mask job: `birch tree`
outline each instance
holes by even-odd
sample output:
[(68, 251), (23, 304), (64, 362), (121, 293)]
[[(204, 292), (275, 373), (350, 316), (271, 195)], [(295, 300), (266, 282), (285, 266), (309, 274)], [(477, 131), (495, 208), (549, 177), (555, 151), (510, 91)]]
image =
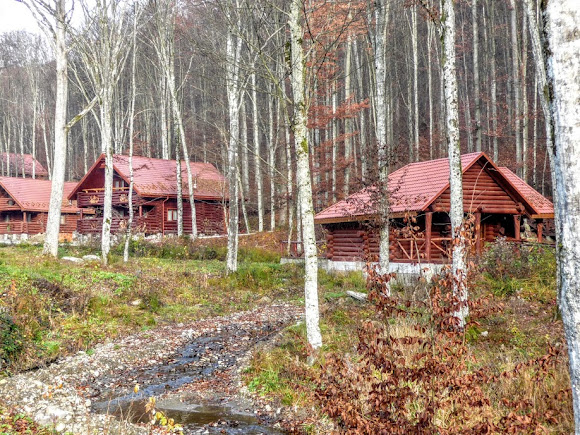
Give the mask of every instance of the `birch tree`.
[[(379, 175), (379, 205), (380, 233), (379, 262), (380, 272), (384, 274), (389, 273), (389, 222), (388, 173), (388, 152), (386, 123), (388, 118), (386, 96), (386, 35), (388, 23), (390, 2), (386, 0), (375, 0), (374, 18), (375, 22), (374, 33), (371, 37), (374, 57), (375, 79), (375, 91), (376, 95), (375, 110), (376, 135)], [(391, 292), (386, 288), (387, 293)]]
[(298, 201), (300, 206), (300, 218), (302, 226), (302, 233), (305, 263), (305, 313), (308, 342), (315, 352), (322, 346), (322, 340), (319, 323), (318, 288), (318, 262), (314, 223), (314, 213), (312, 197), (312, 189), (309, 159), (309, 153), (307, 123), (308, 106), (306, 98), (305, 71), (305, 59), (303, 45), (303, 33), (301, 21), (302, 0), (292, 0), (290, 7), (289, 23), (290, 33), (290, 55), (291, 85), (294, 108), (293, 125), (297, 166)]
[(67, 71), (68, 65), (66, 41), (66, 35), (68, 23), (65, 0), (32, 0), (24, 2), (34, 15), (37, 22), (54, 43), (54, 49), (56, 69), (56, 95), (54, 129), (54, 165), (51, 177), (52, 183), (43, 254), (58, 257), (58, 238), (60, 230), (60, 217), (63, 198), (66, 162), (67, 138), (67, 122), (68, 80)]
[(545, 32), (549, 46), (547, 59), (550, 90), (553, 97), (551, 107), (555, 137), (554, 147), (555, 203), (557, 241), (557, 257), (559, 284), (559, 302), (568, 348), (575, 426), (575, 433), (580, 434), (580, 242), (578, 238), (578, 230), (580, 223), (580, 83), (578, 76), (580, 69), (580, 11), (576, 0), (553, 0), (542, 3), (546, 20)]
[[(68, 81), (68, 50), (66, 44), (66, 40), (69, 23), (69, 18), (66, 9), (66, 0), (18, 0), (25, 4), (32, 13), (39, 25), (54, 44), (54, 49), (56, 69), (56, 94), (54, 128), (54, 149), (53, 154), (54, 162), (52, 173), (49, 177), (52, 181), (49, 209), (46, 226), (45, 240), (43, 250), (44, 255), (58, 256), (58, 240), (60, 229), (60, 220), (64, 189), (64, 183), (67, 164), (67, 141), (68, 133), (75, 123), (82, 119), (95, 104), (96, 98), (89, 102), (85, 108), (67, 123)], [(46, 146), (46, 130), (44, 130)], [(49, 154), (47, 148), (47, 160)]]
[[(160, 66), (168, 89), (171, 108), (177, 127), (182, 150), (182, 153), (176, 153), (177, 155), (182, 154), (184, 160), (186, 171), (188, 184), (189, 202), (191, 210), (191, 222), (192, 228), (191, 237), (195, 240), (198, 235), (195, 204), (193, 176), (191, 167), (186, 135), (182, 112), (179, 104), (175, 73), (174, 58), (174, 44), (175, 4), (168, 0), (164, 0), (160, 6), (159, 14), (156, 14), (157, 20), (157, 32), (156, 36), (153, 40), (153, 44), (158, 57)], [(177, 176), (181, 177), (181, 171)]]
[(229, 121), (229, 138), (227, 160), (227, 169), (229, 204), (228, 239), (227, 248), (226, 269), (228, 273), (237, 271), (238, 235), (238, 224), (239, 220), (238, 199), (238, 157), (239, 119), (242, 89), (240, 85), (240, 60), (242, 44), (242, 40), (236, 33), (236, 29), (240, 28), (239, 1), (235, 0), (232, 5), (228, 5), (228, 25), (226, 47), (226, 81)]
[(451, 227), (453, 241), (452, 260), (453, 292), (459, 302), (459, 307), (456, 313), (461, 328), (465, 325), (465, 319), (468, 315), (466, 277), (466, 252), (465, 241), (462, 229), (463, 225), (463, 203), (462, 170), (459, 135), (458, 92), (457, 88), (455, 41), (455, 14), (453, 0), (444, 0), (441, 18), (441, 39), (443, 56), (442, 67), (444, 80), (446, 111), (446, 137), (448, 150), (451, 205), (450, 211)]
[(83, 68), (90, 81), (92, 91), (99, 102), (99, 111), (98, 120), (101, 137), (101, 152), (105, 154), (105, 173), (103, 215), (101, 238), (101, 254), (103, 265), (107, 264), (111, 246), (112, 206), (113, 184), (113, 159), (114, 145), (113, 118), (115, 90), (128, 55), (127, 42), (131, 27), (126, 24), (128, 15), (115, 0), (96, 0), (94, 7), (86, 0), (82, 4), (86, 25), (83, 32), (75, 36)]

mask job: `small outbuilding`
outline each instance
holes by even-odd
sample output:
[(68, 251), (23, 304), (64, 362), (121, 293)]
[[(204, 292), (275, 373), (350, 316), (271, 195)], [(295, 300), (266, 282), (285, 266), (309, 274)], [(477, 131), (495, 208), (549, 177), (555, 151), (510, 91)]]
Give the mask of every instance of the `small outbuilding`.
[[(412, 163), (391, 173), (388, 180), (390, 212), (390, 261), (397, 263), (444, 263), (448, 261), (451, 241), (449, 171), (449, 160), (445, 158), (431, 161)], [(545, 241), (543, 230), (545, 221), (554, 218), (553, 204), (506, 167), (499, 167), (483, 152), (462, 155), (464, 211), (472, 214), (473, 242), (472, 252), (477, 255), (481, 254), (484, 244), (502, 236), (512, 241), (521, 241), (523, 236), (541, 242)], [(378, 216), (376, 207), (378, 191), (375, 187), (368, 187), (330, 206), (315, 216), (315, 223), (323, 225), (326, 241), (326, 257), (331, 261), (377, 261), (379, 252), (379, 235), (376, 220)], [(527, 230), (522, 232), (523, 225)]]
[[(40, 234), (45, 232), (48, 215), (52, 183), (48, 180), (1, 176), (0, 181), (0, 234), (14, 236), (13, 238), (18, 238), (24, 235)], [(64, 199), (62, 203), (60, 232), (65, 238), (75, 231), (80, 211), (75, 202)], [(76, 183), (67, 182), (64, 186), (64, 197), (68, 196), (75, 187)]]
[[(133, 156), (132, 161), (134, 182), (132, 206), (129, 202), (130, 170), (129, 165), (129, 157), (125, 155), (113, 155), (113, 195), (112, 199), (113, 213), (111, 232), (115, 233), (127, 229), (129, 214), (129, 207), (133, 206), (134, 214), (133, 227), (136, 232), (147, 234), (177, 234), (177, 160), (168, 160), (137, 156)], [(225, 178), (211, 163), (190, 162), (193, 179), (194, 197), (198, 232), (202, 234), (222, 234), (226, 233), (225, 212), (227, 207), (226, 184)], [(81, 234), (100, 234), (102, 230), (102, 215), (104, 204), (105, 156), (103, 153), (96, 161), (68, 197), (71, 201), (75, 199), (82, 213), (77, 225), (77, 231)], [(183, 198), (183, 223), (184, 233), (192, 233), (191, 210), (189, 199), (186, 167), (184, 161), (181, 165), (181, 175)], [(87, 215), (87, 211), (93, 214)]]

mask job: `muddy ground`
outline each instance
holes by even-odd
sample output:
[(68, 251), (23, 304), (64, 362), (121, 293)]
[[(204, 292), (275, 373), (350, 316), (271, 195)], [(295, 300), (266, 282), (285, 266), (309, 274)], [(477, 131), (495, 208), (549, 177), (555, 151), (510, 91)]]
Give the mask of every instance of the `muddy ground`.
[(24, 412), (40, 423), (53, 425), (58, 431), (79, 434), (107, 433), (132, 434), (149, 433), (150, 414), (144, 411), (150, 397), (155, 397), (156, 408), (183, 425), (184, 433), (267, 434), (282, 433), (276, 423), (277, 410), (258, 404), (245, 392), (239, 376), (253, 350), (272, 339), (283, 327), (300, 320), (304, 309), (290, 304), (277, 304), (227, 316), (207, 319), (192, 323), (161, 327), (98, 346), (89, 354), (81, 352), (44, 368), (17, 375), (0, 381), (0, 400)]

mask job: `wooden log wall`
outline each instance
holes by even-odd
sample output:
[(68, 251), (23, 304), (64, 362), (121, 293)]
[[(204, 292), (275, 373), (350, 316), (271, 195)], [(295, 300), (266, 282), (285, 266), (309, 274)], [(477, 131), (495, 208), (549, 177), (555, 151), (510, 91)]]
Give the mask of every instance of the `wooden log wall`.
[[(487, 213), (510, 214), (516, 214), (520, 213), (517, 202), (508, 195), (503, 187), (499, 185), (479, 163), (476, 163), (463, 174), (464, 206), (465, 212), (474, 212), (481, 210)], [(437, 211), (448, 211), (450, 208), (450, 191), (448, 188), (434, 203), (434, 209)]]

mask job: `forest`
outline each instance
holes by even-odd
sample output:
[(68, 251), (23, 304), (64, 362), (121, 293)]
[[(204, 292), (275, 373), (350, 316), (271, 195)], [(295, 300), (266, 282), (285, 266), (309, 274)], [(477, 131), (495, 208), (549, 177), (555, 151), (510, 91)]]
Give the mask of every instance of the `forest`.
[[(233, 434), (243, 411), (232, 385), (244, 384), (252, 399), (257, 433), (432, 433), (579, 432), (580, 422), (579, 251), (575, 229), (580, 223), (579, 116), (580, 9), (573, 0), (291, 0), (14, 0), (27, 5), (40, 30), (0, 32), (0, 176), (25, 177), (5, 157), (30, 155), (45, 167), (52, 186), (43, 248), (28, 244), (0, 249), (4, 293), (0, 315), (0, 429), (92, 433), (132, 433), (190, 431), (222, 424)], [(425, 238), (431, 247), (431, 227), (418, 237), (417, 216), (391, 210), (398, 187), (388, 181), (408, 165), (445, 158), (448, 208), (430, 207), (422, 218), (431, 225), (433, 212), (446, 214), (448, 273), (429, 283), (401, 284), (390, 271), (392, 225), (400, 218), (409, 237)], [(378, 263), (356, 273), (334, 276), (319, 270), (323, 229), (314, 224), (316, 214), (358, 192), (368, 192), (376, 207), (371, 220)], [(154, 243), (131, 235), (137, 182), (133, 156), (169, 160), (177, 163), (176, 238)], [(490, 162), (493, 181), (512, 196), (508, 199), (513, 238), (501, 237), (483, 249), (480, 238), (482, 209), (465, 209), (462, 155), (484, 152), (476, 158)], [(83, 247), (59, 243), (65, 181), (78, 182), (100, 161), (104, 180), (100, 241)], [(196, 164), (211, 164), (224, 176), (223, 211), (212, 209), (223, 221), (227, 238), (198, 238), (194, 196), (199, 176), (191, 168)], [(548, 218), (530, 211), (520, 182), (553, 202), (555, 246), (542, 243), (541, 225), (535, 243), (520, 240), (520, 217)], [(128, 222), (123, 243), (113, 244), (114, 162), (127, 161)], [(213, 409), (218, 397), (229, 406), (214, 424), (195, 426), (167, 403), (186, 399)], [(300, 247), (304, 265), (278, 263), (292, 245)], [(135, 345), (152, 329), (159, 332), (141, 356)], [(515, 184), (492, 173), (505, 167), (518, 180)], [(178, 388), (187, 382), (204, 386), (187, 396)], [(70, 373), (52, 363), (69, 355)], [(276, 332), (275, 345), (259, 347)], [(102, 344), (108, 338), (116, 340), (113, 350)], [(27, 385), (40, 385), (33, 395)]]

